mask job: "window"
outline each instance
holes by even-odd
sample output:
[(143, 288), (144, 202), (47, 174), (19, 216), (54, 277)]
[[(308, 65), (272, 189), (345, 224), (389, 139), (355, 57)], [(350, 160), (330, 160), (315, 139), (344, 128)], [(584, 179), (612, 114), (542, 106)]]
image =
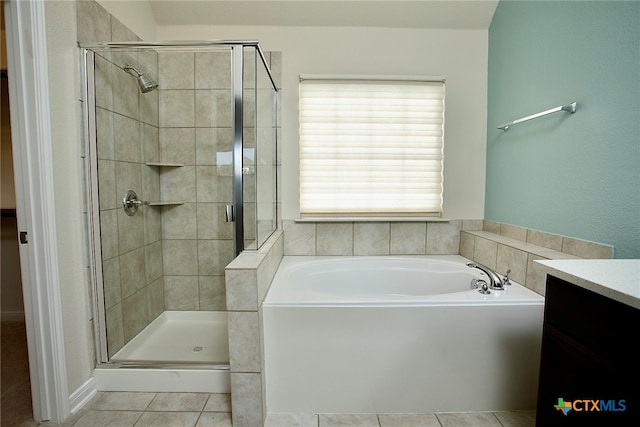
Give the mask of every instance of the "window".
[(299, 102), (300, 120), (300, 207), (302, 216), (439, 216), (442, 211), (443, 177), (444, 81), (366, 80), (355, 80), (301, 77)]

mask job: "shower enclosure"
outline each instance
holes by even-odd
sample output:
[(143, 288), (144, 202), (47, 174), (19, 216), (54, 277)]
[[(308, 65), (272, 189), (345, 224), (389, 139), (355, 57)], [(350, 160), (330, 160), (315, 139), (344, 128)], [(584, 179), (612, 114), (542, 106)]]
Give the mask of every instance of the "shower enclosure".
[(256, 41), (205, 41), (153, 43), (133, 42), (81, 45), (86, 90), (84, 94), (88, 223), (93, 274), (98, 365), (112, 368), (181, 366), (229, 370), (224, 268), (241, 251), (258, 249), (277, 227), (276, 165), (277, 89), (269, 66), (272, 54), (263, 52)]

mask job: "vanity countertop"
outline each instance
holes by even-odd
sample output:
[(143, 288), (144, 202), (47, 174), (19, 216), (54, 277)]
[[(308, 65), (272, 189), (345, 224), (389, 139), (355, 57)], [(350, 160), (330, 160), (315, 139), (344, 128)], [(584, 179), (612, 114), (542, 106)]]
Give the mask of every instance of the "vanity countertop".
[(640, 310), (640, 259), (567, 259), (565, 260), (541, 260), (535, 261), (543, 266), (547, 273), (566, 281), (573, 283), (583, 288), (633, 307)]

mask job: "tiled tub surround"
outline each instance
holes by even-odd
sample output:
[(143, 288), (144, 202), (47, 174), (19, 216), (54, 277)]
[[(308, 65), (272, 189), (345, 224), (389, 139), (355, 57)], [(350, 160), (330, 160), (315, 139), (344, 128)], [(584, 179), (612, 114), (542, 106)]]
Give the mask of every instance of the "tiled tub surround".
[(278, 229), (258, 251), (244, 251), (226, 267), (226, 289), (229, 331), (229, 343), (233, 424), (237, 427), (255, 427), (262, 426), (266, 415), (266, 407), (264, 403), (264, 357), (261, 306), (283, 256), (284, 248), (284, 233)]
[(462, 230), (460, 236), (460, 255), (487, 266), (503, 275), (510, 269), (510, 278), (542, 295), (545, 295), (545, 273), (534, 260), (555, 259), (607, 259), (613, 257), (613, 247), (611, 246), (515, 226), (491, 221), (484, 221), (483, 230)]
[(465, 230), (482, 230), (483, 220), (458, 220), (427, 222), (423, 221), (413, 222), (301, 222), (286, 219), (283, 223), (285, 235), (285, 255), (305, 255), (309, 256), (340, 255), (350, 256), (369, 255), (454, 255), (459, 253), (460, 241), (460, 231)]
[(611, 246), (486, 220), (459, 220), (424, 222), (300, 222), (292, 220), (283, 220), (285, 236), (284, 254), (289, 255), (323, 256), (328, 255), (356, 256), (375, 255), (437, 255), (458, 254), (494, 269), (503, 276), (510, 269), (509, 277), (544, 296), (544, 274), (533, 261), (539, 259), (612, 258), (613, 250)]

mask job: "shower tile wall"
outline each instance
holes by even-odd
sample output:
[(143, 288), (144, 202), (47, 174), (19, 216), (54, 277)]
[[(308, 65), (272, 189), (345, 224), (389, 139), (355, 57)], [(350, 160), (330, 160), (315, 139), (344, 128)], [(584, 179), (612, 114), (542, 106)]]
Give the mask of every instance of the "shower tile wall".
[(162, 201), (178, 201), (184, 204), (163, 206), (161, 215), (164, 276), (165, 308), (169, 310), (226, 310), (224, 268), (234, 257), (232, 223), (225, 222), (225, 205), (232, 202), (231, 152), (232, 146), (231, 91), (231, 51), (195, 52), (158, 52), (159, 139), (158, 161), (162, 163), (182, 164), (178, 167), (170, 166), (158, 167), (160, 174), (160, 192)]
[[(95, 72), (96, 86), (96, 120), (98, 175), (103, 279), (107, 328), (107, 339), (110, 355), (116, 352), (164, 310), (164, 295), (160, 208), (141, 208), (135, 216), (128, 217), (121, 208), (121, 198), (128, 189), (135, 190), (141, 200), (157, 200), (159, 196), (159, 175), (157, 170), (144, 164), (148, 161), (158, 160), (158, 93), (141, 94), (134, 77), (124, 72), (119, 66), (131, 65), (152, 76), (157, 75), (157, 56), (153, 51), (130, 52), (96, 54)], [(76, 2), (78, 42), (133, 41), (140, 39), (94, 1)]]

